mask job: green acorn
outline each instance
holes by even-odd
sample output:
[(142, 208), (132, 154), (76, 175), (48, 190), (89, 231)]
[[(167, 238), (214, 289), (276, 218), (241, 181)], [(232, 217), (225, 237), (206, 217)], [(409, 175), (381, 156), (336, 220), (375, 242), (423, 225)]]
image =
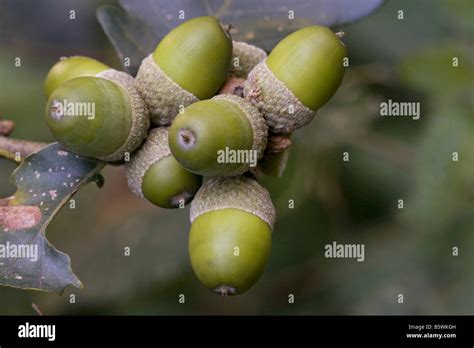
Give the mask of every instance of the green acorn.
[(275, 219), (275, 210), (268, 191), (257, 183), (254, 179), (240, 176), (238, 177), (219, 177), (206, 180), (191, 204), (190, 218), (192, 223), (189, 239), (189, 251), (192, 267), (196, 275), (203, 284), (214, 292), (225, 296), (240, 294), (248, 290), (258, 279), (262, 273), (267, 262), (271, 247), (271, 235)]
[(139, 196), (146, 199), (157, 206), (165, 208), (175, 208), (182, 207), (190, 202), (201, 185), (202, 179), (200, 176), (191, 173), (179, 164), (171, 154), (168, 144), (168, 128), (156, 128), (150, 130), (146, 141), (132, 156), (130, 162), (126, 164), (126, 169), (128, 184), (132, 191)]
[(261, 62), (251, 71), (245, 84), (244, 93), (245, 97), (262, 110), (271, 132), (277, 134), (287, 134), (308, 124), (316, 114), (316, 110), (325, 104), (333, 95), (341, 83), (344, 73), (343, 60), (346, 56), (346, 49), (339, 37), (326, 27), (320, 26), (310, 26), (297, 31), (284, 38), (272, 51), (266, 60)]
[(97, 60), (83, 56), (72, 56), (58, 61), (50, 70), (45, 80), (44, 87), (45, 94), (48, 98), (54, 90), (62, 83), (73, 78), (87, 76), (94, 76), (101, 72), (111, 69), (111, 68)]
[(50, 96), (47, 102), (45, 116), (46, 122), (55, 139), (68, 150), (82, 156), (95, 158), (111, 162), (123, 160), (125, 154), (133, 152), (142, 142), (146, 137), (149, 124), (148, 110), (134, 86), (134, 80), (129, 74), (110, 69), (102, 72), (93, 77), (80, 77), (68, 80), (59, 85)]
[(136, 84), (138, 89), (148, 106), (151, 114), (151, 120), (154, 125), (169, 125), (180, 109), (199, 100), (211, 98), (225, 82), (230, 70), (232, 54), (232, 42), (227, 30), (216, 18), (207, 16), (192, 19), (185, 22), (168, 33), (158, 45), (155, 51), (143, 60), (136, 78)]
[(256, 165), (256, 161), (261, 157), (266, 146), (267, 136), (267, 127), (265, 121), (256, 108), (243, 99), (234, 95), (218, 95), (211, 99), (198, 102), (187, 107), (182, 114), (177, 115), (170, 128), (169, 135), (169, 143), (171, 151), (175, 157), (185, 168), (194, 173), (206, 176), (230, 176), (242, 174), (251, 167)]
[(231, 75), (237, 77), (246, 78), (250, 71), (259, 63), (264, 60), (267, 56), (266, 52), (258, 47), (248, 44), (244, 42), (233, 41), (233, 51), (232, 66)]

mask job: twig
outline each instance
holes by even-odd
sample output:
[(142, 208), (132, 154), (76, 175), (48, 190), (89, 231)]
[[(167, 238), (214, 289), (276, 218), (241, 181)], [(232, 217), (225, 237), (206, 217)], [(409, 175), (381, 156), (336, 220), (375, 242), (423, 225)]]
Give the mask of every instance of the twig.
[[(32, 153), (37, 152), (49, 144), (45, 143), (36, 142), (4, 137), (6, 136), (0, 136), (0, 157), (5, 157), (5, 158), (13, 160), (18, 163), (24, 158)], [(18, 157), (20, 157), (20, 161), (17, 161)]]
[(21, 162), (21, 158), (20, 160), (15, 154), (2, 149), (0, 149), (0, 158), (4, 158), (8, 160), (12, 161), (18, 164), (22, 163)]
[(15, 125), (13, 121), (0, 119), (0, 156), (13, 161), (16, 163), (21, 163), (23, 159), (32, 153), (36, 152), (40, 150), (48, 144), (44, 143), (22, 140), (18, 139), (8, 138), (13, 129)]

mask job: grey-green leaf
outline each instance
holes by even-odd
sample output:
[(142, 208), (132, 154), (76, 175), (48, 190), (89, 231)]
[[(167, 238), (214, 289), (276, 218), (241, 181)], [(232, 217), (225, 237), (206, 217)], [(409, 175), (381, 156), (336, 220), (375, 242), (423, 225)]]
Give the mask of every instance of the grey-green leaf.
[(290, 2), (286, 0), (196, 0), (143, 0), (139, 1), (127, 0), (119, 0), (122, 9), (111, 6), (100, 7), (97, 12), (98, 19), (121, 59), (130, 58), (130, 66), (125, 66), (126, 70), (134, 76), (143, 58), (154, 50), (157, 44), (167, 32), (185, 20), (199, 16), (210, 15), (220, 18), (223, 23), (231, 23), (236, 29), (232, 32), (233, 39), (250, 43), (269, 51), (287, 34), (304, 26), (317, 24), (328, 26), (336, 26), (357, 20), (369, 14), (382, 4), (384, 0), (321, 0)]
[(24, 163), (17, 168), (11, 176), (18, 191), (11, 197), (0, 200), (0, 285), (54, 292), (61, 292), (69, 285), (82, 288), (81, 282), (71, 270), (70, 259), (67, 255), (55, 249), (46, 238), (45, 231), (48, 225), (61, 208), (82, 185), (90, 181), (103, 168), (104, 163), (84, 158), (64, 150), (56, 142), (25, 159)]

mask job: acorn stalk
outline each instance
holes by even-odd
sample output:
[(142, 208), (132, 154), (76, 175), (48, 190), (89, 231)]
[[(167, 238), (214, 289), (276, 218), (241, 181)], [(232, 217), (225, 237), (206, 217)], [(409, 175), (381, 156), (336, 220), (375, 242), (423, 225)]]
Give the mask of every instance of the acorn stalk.
[(264, 154), (262, 158), (258, 164), (258, 174), (263, 174), (268, 176), (281, 177), (283, 174), (286, 168), (290, 152), (291, 140), (290, 141), (291, 134), (289, 135), (269, 135), (268, 140), (268, 144)]

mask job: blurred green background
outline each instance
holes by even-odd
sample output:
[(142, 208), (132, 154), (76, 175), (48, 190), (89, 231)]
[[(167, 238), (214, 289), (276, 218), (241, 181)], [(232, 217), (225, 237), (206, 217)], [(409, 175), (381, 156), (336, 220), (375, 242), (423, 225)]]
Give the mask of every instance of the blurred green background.
[[(106, 181), (102, 190), (90, 184), (76, 195), (76, 209), (64, 208), (47, 230), (48, 239), (60, 250), (70, 255), (73, 269), (85, 286), (83, 290), (69, 288), (61, 295), (0, 287), (0, 314), (34, 314), (32, 302), (45, 314), (424, 314), (474, 314), (474, 46), (473, 2), (469, 0), (433, 1), (389, 0), (375, 13), (359, 22), (334, 28), (344, 30), (350, 61), (342, 86), (332, 100), (321, 109), (311, 125), (295, 133), (288, 168), (282, 178), (264, 178), (263, 183), (271, 192), (277, 211), (271, 257), (265, 273), (251, 291), (236, 297), (221, 299), (202, 286), (192, 272), (187, 253), (188, 209), (171, 211), (157, 208), (132, 195), (128, 189), (122, 167), (108, 167), (103, 171)], [(52, 141), (42, 117), (45, 101), (42, 88), (47, 71), (62, 56), (89, 55), (119, 69), (121, 64), (95, 18), (95, 10), (99, 5), (115, 1), (48, 1), (49, 7), (40, 2), (1, 0), (0, 5), (1, 46), (0, 55), (0, 116), (17, 122), (13, 137), (42, 141)], [(328, 259), (324, 257), (324, 245), (331, 242), (365, 244), (365, 262), (357, 262), (353, 259)], [(416, 121), (408, 117), (380, 117), (379, 103), (388, 100), (421, 103), (421, 118)], [(7, 197), (15, 191), (8, 178), (15, 165), (0, 158), (0, 197)], [(69, 9), (76, 10), (76, 20), (68, 20)], [(459, 152), (459, 162), (452, 161), (452, 152)], [(21, 57), (21, 67), (14, 67), (15, 57)], [(452, 67), (452, 57), (458, 57), (459, 67)], [(404, 199), (404, 209), (397, 209), (398, 199)], [(295, 209), (288, 209), (288, 200), (295, 200)], [(343, 152), (349, 152), (350, 161), (343, 162)], [(124, 256), (124, 249), (131, 247), (131, 257)], [(452, 256), (453, 247), (459, 247), (459, 256)], [(288, 303), (288, 294), (294, 294), (295, 303)], [(179, 294), (185, 294), (185, 304), (179, 303)], [(398, 10), (403, 10), (404, 20), (398, 20)], [(76, 303), (70, 304), (70, 294), (76, 295)], [(398, 303), (398, 294), (404, 294), (404, 303)]]

